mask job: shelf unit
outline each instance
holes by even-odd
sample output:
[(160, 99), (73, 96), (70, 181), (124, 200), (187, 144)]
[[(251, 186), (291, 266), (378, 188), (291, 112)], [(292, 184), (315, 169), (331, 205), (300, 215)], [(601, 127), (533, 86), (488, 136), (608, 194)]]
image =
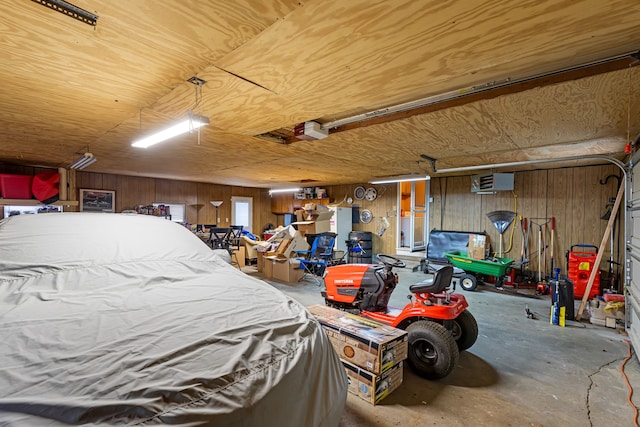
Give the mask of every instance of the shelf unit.
[(44, 205), (67, 206), (79, 206), (79, 201), (71, 201), (61, 200), (51, 203), (43, 203), (38, 200), (34, 199), (0, 199), (0, 206), (10, 205), (21, 206), (31, 206)]
[(307, 203), (312, 203), (321, 204), (326, 206), (329, 202), (329, 198), (315, 199), (294, 199), (293, 194), (274, 194), (271, 198), (271, 206), (273, 214), (282, 214), (293, 213), (295, 210), (300, 209)]

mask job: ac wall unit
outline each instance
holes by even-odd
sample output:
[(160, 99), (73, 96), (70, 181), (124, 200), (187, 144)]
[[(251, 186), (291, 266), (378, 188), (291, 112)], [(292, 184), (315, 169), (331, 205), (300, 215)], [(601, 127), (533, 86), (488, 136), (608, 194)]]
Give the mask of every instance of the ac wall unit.
[(497, 191), (514, 190), (514, 173), (492, 173), (490, 174), (483, 174), (473, 175), (471, 178), (471, 192), (486, 192)]

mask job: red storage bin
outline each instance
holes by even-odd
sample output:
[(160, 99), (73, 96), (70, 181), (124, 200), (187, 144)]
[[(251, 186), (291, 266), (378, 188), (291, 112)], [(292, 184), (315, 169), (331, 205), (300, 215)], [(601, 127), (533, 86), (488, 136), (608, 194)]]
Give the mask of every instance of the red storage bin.
[(32, 184), (33, 176), (27, 175), (0, 174), (0, 197), (7, 199), (33, 199), (32, 190)]
[[(590, 245), (579, 244), (571, 246), (571, 250), (568, 254), (568, 279), (574, 283), (574, 299), (582, 299), (585, 293), (586, 288), (591, 272), (595, 266), (595, 261), (598, 249), (596, 246)], [(591, 289), (589, 293), (588, 299), (592, 299), (600, 294), (600, 270), (598, 269)], [(581, 251), (574, 251), (574, 246), (584, 250)]]

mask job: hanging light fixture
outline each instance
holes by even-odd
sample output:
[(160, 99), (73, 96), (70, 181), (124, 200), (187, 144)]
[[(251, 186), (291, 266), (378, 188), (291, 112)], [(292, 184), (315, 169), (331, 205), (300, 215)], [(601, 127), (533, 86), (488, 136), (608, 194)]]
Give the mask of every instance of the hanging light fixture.
[(430, 180), (430, 175), (402, 175), (400, 176), (395, 176), (376, 180), (368, 181), (372, 184), (376, 184), (397, 183), (402, 182), (421, 181)]
[(97, 24), (98, 16), (68, 2), (63, 0), (31, 0), (33, 1), (63, 14), (92, 26), (96, 26)]
[(269, 194), (271, 195), (277, 193), (299, 192), (301, 191), (301, 190), (300, 186), (295, 188), (289, 188), (273, 189), (269, 190)]
[[(188, 132), (191, 133), (196, 130), (198, 131), (198, 145), (200, 142), (200, 133), (199, 128), (209, 124), (209, 118), (202, 116), (193, 114), (189, 109), (187, 118), (176, 124), (168, 128), (155, 133), (132, 143), (132, 147), (145, 148), (174, 137)], [(202, 97), (202, 87), (207, 81), (194, 76), (186, 80), (195, 86), (195, 104), (194, 109), (198, 107)]]
[(92, 164), (97, 160), (95, 156), (91, 153), (89, 152), (85, 152), (82, 156), (73, 162), (67, 167), (70, 169), (79, 169), (77, 170), (83, 169)]
[(132, 146), (140, 148), (145, 148), (182, 134), (196, 130), (201, 127), (209, 124), (209, 118), (202, 116), (189, 114), (187, 118), (176, 124), (168, 128), (143, 138), (132, 143)]

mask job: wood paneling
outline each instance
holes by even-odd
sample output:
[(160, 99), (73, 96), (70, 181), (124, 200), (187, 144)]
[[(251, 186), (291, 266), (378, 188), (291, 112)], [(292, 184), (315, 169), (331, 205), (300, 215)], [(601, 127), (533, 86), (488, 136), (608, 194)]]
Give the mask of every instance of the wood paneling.
[[(479, 195), (472, 193), (470, 176), (431, 178), (430, 224), (432, 229), (464, 231), (486, 231), (490, 237), (493, 251), (498, 252), (499, 234), (487, 215), (490, 211), (503, 210), (515, 212), (516, 216), (503, 235), (504, 256), (520, 261), (523, 242), (521, 215), (528, 222), (530, 230), (527, 247), (530, 263), (529, 268), (536, 272), (539, 258), (543, 271), (550, 273), (551, 217), (555, 217), (554, 264), (566, 275), (566, 252), (575, 244), (599, 245), (607, 223), (600, 218), (605, 213), (608, 198), (616, 196), (618, 180), (612, 178), (604, 185), (599, 182), (611, 174), (617, 176), (621, 173), (617, 167), (612, 165), (515, 172), (514, 191), (501, 191), (494, 195)], [(391, 226), (381, 238), (376, 235), (375, 219), (371, 224), (354, 223), (354, 230), (372, 231), (374, 235), (374, 252), (395, 254), (397, 233), (395, 218), (390, 218)], [(397, 197), (395, 184), (387, 184), (385, 193), (379, 196), (374, 202), (357, 201), (361, 208), (371, 209), (375, 217), (395, 208)], [(328, 186), (329, 195), (340, 201), (345, 193), (351, 196), (356, 185), (347, 186)], [(623, 240), (615, 239), (614, 260), (620, 262), (619, 249), (624, 251)], [(610, 247), (599, 249), (604, 251), (601, 268), (607, 271)], [(542, 243), (538, 247), (538, 233), (540, 229)]]
[[(496, 210), (516, 211), (517, 216), (504, 234), (504, 249), (506, 257), (519, 260), (523, 241), (520, 216), (526, 219), (531, 229), (527, 246), (531, 270), (538, 271), (538, 229), (542, 232), (546, 254), (540, 257), (544, 269), (546, 259), (546, 271), (550, 272), (549, 257), (551, 230), (550, 218), (555, 216), (554, 262), (566, 274), (565, 253), (575, 244), (599, 245), (607, 222), (601, 218), (607, 211), (608, 199), (616, 196), (618, 179), (606, 177), (620, 175), (618, 168), (612, 165), (515, 172), (514, 191), (503, 191), (493, 195), (479, 195), (471, 192), (471, 176), (435, 177), (431, 178), (430, 228), (435, 229), (465, 231), (485, 231), (489, 234), (494, 251), (498, 250), (499, 234), (486, 214)], [(71, 193), (77, 198), (77, 188), (114, 190), (116, 194), (116, 212), (155, 202), (182, 203), (187, 204), (187, 222), (215, 224), (215, 209), (209, 202), (213, 200), (223, 200), (219, 215), (223, 226), (230, 225), (232, 196), (252, 197), (254, 202), (253, 233), (260, 233), (266, 224), (278, 225), (278, 217), (271, 213), (271, 199), (266, 189), (94, 173), (83, 171), (72, 172), (70, 176), (75, 177), (75, 190)], [(396, 254), (397, 233), (396, 220), (398, 198), (396, 184), (374, 185), (379, 195), (374, 201), (354, 200), (353, 207), (372, 210), (374, 218), (370, 224), (354, 223), (353, 230), (373, 232), (374, 253)], [(354, 189), (359, 186), (370, 187), (370, 183), (328, 186), (327, 191), (331, 202), (339, 202), (354, 196)], [(38, 173), (41, 169), (0, 165), (0, 173)], [(624, 249), (618, 235), (614, 243), (614, 261), (621, 262), (620, 251)], [(387, 217), (391, 225), (381, 237), (377, 234), (383, 217)], [(607, 271), (610, 252), (608, 248), (598, 248), (604, 252), (601, 267)]]
[(266, 190), (257, 188), (237, 187), (222, 185), (129, 176), (101, 174), (79, 171), (76, 174), (77, 188), (88, 188), (112, 190), (116, 191), (116, 211), (135, 209), (139, 205), (146, 205), (156, 202), (186, 204), (186, 221), (192, 224), (215, 224), (215, 209), (209, 202), (213, 200), (222, 200), (223, 204), (219, 207), (220, 226), (230, 226), (231, 216), (231, 196), (252, 197), (254, 205), (253, 220), (253, 233), (261, 232), (264, 224), (275, 222), (275, 216), (271, 214), (268, 204), (268, 195)]

